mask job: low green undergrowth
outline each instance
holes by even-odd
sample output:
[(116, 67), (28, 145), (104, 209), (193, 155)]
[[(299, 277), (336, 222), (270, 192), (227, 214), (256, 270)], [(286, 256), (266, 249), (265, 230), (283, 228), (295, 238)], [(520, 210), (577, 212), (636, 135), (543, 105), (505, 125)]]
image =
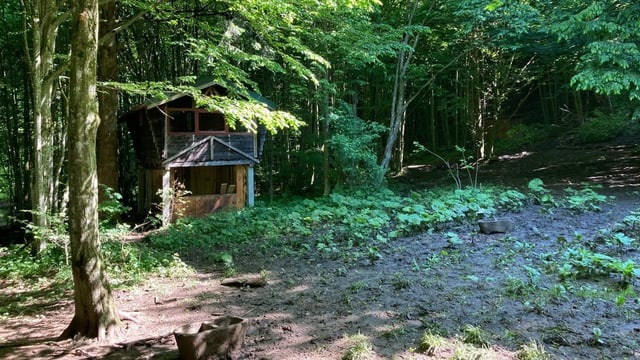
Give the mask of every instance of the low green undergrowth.
[[(348, 193), (335, 193), (327, 197), (313, 199), (289, 198), (269, 203), (258, 203), (255, 207), (234, 211), (222, 211), (200, 219), (183, 219), (168, 227), (152, 234), (143, 241), (128, 242), (121, 240), (129, 228), (122, 225), (102, 226), (101, 235), (103, 241), (102, 252), (113, 286), (118, 287), (133, 286), (152, 276), (171, 277), (188, 275), (198, 268), (217, 268), (227, 276), (233, 275), (237, 270), (233, 261), (247, 243), (266, 257), (298, 255), (314, 252), (322, 257), (345, 260), (348, 264), (358, 261), (371, 264), (383, 259), (386, 245), (396, 238), (424, 232), (443, 231), (448, 226), (493, 216), (505, 211), (518, 211), (533, 198), (543, 205), (575, 207), (589, 211), (597, 211), (604, 199), (591, 188), (566, 192), (566, 197), (554, 197), (539, 179), (534, 179), (526, 194), (516, 190), (492, 186), (414, 191), (403, 197), (389, 190), (359, 191)], [(30, 256), (27, 250), (16, 247), (0, 249), (3, 265), (0, 269), (0, 277), (16, 283), (33, 284), (45, 278), (68, 289), (72, 286), (70, 266), (66, 264), (66, 254), (62, 248), (53, 246), (36, 258)], [(625, 221), (625, 229), (617, 229), (605, 238), (623, 248), (632, 243), (640, 216), (632, 213)], [(637, 273), (637, 265), (607, 261), (606, 271), (620, 275), (623, 282), (630, 282)], [(580, 277), (579, 261), (568, 255), (563, 258), (566, 277)], [(511, 292), (515, 294), (526, 293), (526, 286), (537, 285), (532, 281), (521, 286), (514, 281)]]
[(597, 212), (602, 210), (601, 205), (603, 205), (614, 198), (598, 193), (595, 189), (599, 189), (603, 186), (590, 185), (586, 184), (577, 190), (571, 187), (564, 188), (565, 197), (559, 197), (551, 192), (540, 178), (534, 178), (528, 182), (528, 187), (530, 199), (536, 204), (543, 206), (547, 212), (553, 212), (553, 208), (563, 208), (579, 212)]
[(405, 197), (401, 197), (389, 190), (383, 190), (367, 193), (362, 191), (348, 194), (335, 193), (325, 198), (311, 199), (294, 199), (266, 204), (262, 203), (239, 211), (217, 213), (205, 218), (182, 220), (165, 231), (151, 237), (150, 244), (155, 248), (163, 251), (183, 253), (195, 248), (220, 249), (233, 252), (234, 248), (244, 243), (257, 241), (267, 254), (274, 256), (295, 252), (302, 253), (314, 250), (331, 257), (343, 257), (350, 260), (366, 259), (372, 263), (382, 258), (378, 247), (397, 237), (421, 232), (438, 230), (447, 224), (472, 220), (496, 214), (504, 210), (519, 210), (525, 203), (528, 197), (517, 190), (494, 187), (481, 188), (447, 189), (411, 193)]

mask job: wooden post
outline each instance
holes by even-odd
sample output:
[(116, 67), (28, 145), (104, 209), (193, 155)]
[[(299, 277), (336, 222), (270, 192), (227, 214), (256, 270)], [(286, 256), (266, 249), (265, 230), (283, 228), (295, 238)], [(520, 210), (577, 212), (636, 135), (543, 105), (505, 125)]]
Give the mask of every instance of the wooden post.
[(146, 178), (146, 172), (141, 166), (137, 166), (137, 180), (139, 190), (137, 196), (137, 211), (139, 214), (143, 214), (147, 211), (146, 206), (146, 193), (148, 190), (146, 186), (147, 185)]
[(163, 207), (163, 211), (162, 218), (163, 226), (169, 225), (171, 221), (171, 196), (172, 198), (171, 189), (171, 171), (168, 166), (164, 168), (163, 177), (163, 188), (162, 195)]
[(241, 208), (245, 206), (245, 202), (246, 196), (245, 194), (246, 188), (245, 184), (246, 180), (246, 171), (247, 165), (235, 165), (235, 173), (236, 189), (235, 189), (237, 196), (237, 202), (236, 207)]
[(249, 207), (253, 207), (255, 202), (254, 195), (255, 197), (254, 190), (254, 168), (253, 164), (252, 164), (248, 166), (247, 177), (247, 204)]

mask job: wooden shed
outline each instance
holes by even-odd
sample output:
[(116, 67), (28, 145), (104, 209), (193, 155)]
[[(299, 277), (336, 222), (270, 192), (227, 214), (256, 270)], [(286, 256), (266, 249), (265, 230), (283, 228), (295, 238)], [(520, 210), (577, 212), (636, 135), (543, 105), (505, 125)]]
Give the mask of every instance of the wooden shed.
[[(162, 204), (163, 223), (167, 223), (184, 216), (200, 217), (222, 208), (240, 208), (246, 205), (252, 206), (254, 202), (254, 166), (259, 162), (266, 133), (263, 127), (257, 127), (257, 133), (243, 128), (231, 130), (223, 114), (196, 107), (193, 96), (183, 93), (173, 93), (160, 100), (151, 100), (134, 108), (120, 118), (126, 122), (132, 138), (138, 164), (138, 211), (147, 212), (157, 204)], [(225, 87), (211, 81), (205, 81), (196, 86), (205, 95), (225, 96), (227, 92)], [(256, 94), (250, 93), (254, 100), (260, 101), (272, 109), (274, 104)]]

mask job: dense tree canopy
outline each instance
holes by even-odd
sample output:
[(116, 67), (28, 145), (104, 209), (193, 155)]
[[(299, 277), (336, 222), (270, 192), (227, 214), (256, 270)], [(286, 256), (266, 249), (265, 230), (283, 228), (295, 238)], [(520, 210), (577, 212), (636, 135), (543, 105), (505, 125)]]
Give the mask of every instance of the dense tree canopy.
[[(554, 126), (570, 129), (595, 123), (614, 133), (637, 119), (633, 115), (640, 97), (640, 3), (631, 0), (563, 1), (468, 0), (462, 1), (434, 0), (385, 1), (375, 0), (212, 0), (159, 2), (146, 0), (101, 1), (98, 58), (98, 99), (102, 121), (98, 130), (97, 164), (99, 181), (122, 193), (128, 206), (137, 198), (136, 168), (129, 131), (116, 119), (134, 106), (168, 91), (192, 92), (201, 106), (224, 112), (230, 125), (256, 129), (252, 121), (256, 118), (269, 130), (263, 160), (257, 170), (260, 194), (292, 193), (329, 194), (337, 189), (384, 185), (385, 174), (400, 171), (418, 147), (445, 154), (460, 148), (475, 161), (517, 148)], [(74, 175), (68, 141), (75, 140), (68, 123), (76, 114), (70, 84), (71, 43), (77, 32), (71, 20), (78, 4), (61, 0), (6, 0), (0, 8), (0, 95), (0, 175), (0, 195), (13, 216), (33, 221), (35, 252), (44, 249), (54, 224), (66, 224), (68, 202)], [(204, 76), (228, 87), (227, 97), (200, 97), (193, 84)], [(274, 110), (250, 100), (249, 91), (265, 96), (278, 105)]]
[[(348, 182), (343, 173), (347, 167), (370, 174), (400, 169), (415, 140), (436, 151), (463, 145), (484, 158), (495, 154), (495, 142), (517, 123), (561, 123), (569, 115), (580, 123), (602, 104), (616, 102), (631, 110), (638, 99), (638, 5), (632, 1), (606, 0), (594, 2), (567, 0), (552, 4), (542, 1), (350, 1), (180, 1), (156, 3), (144, 0), (107, 1), (102, 5), (101, 48), (99, 55), (100, 98), (103, 121), (99, 138), (99, 173), (104, 182), (127, 194), (131, 185), (127, 174), (120, 174), (121, 185), (112, 175), (127, 167), (130, 149), (125, 129), (116, 125), (116, 115), (145, 99), (206, 76), (232, 86), (237, 98), (207, 100), (207, 106), (227, 111), (230, 121), (247, 121), (256, 112), (272, 132), (268, 158), (261, 170), (282, 190), (295, 192), (309, 187), (327, 192)], [(2, 56), (3, 126), (6, 148), (2, 153), (5, 191), (17, 211), (29, 208), (45, 228), (47, 215), (64, 211), (66, 172), (64, 168), (66, 108), (71, 7), (62, 1), (6, 1), (2, 7), (3, 53), (23, 55), (19, 63)], [(361, 130), (347, 132), (377, 141), (368, 151), (381, 166), (359, 161), (336, 148), (335, 144), (359, 140), (343, 136), (349, 125)], [(250, 88), (270, 98), (279, 105), (279, 113), (238, 105)], [(340, 126), (330, 119), (342, 118)], [(378, 125), (388, 128), (381, 134)], [(360, 121), (371, 125), (362, 129)]]

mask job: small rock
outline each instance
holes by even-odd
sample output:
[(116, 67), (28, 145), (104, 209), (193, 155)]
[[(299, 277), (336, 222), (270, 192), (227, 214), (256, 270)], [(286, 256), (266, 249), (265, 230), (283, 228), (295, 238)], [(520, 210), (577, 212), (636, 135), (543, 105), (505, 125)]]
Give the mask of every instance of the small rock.
[(499, 219), (497, 220), (479, 220), (478, 223), (481, 233), (485, 234), (502, 233), (507, 233), (513, 231), (515, 227), (515, 223), (509, 219)]

